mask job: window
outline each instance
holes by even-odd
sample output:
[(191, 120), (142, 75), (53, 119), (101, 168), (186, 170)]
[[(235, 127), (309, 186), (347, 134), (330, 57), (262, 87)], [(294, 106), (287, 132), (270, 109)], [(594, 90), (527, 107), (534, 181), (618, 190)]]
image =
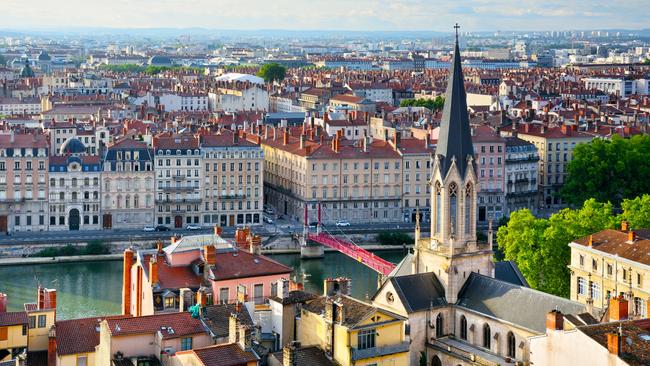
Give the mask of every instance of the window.
[(585, 295), (586, 293), (586, 284), (587, 286), (585, 279), (581, 277), (578, 277), (577, 282), (577, 291), (579, 295)]
[(167, 308), (174, 308), (175, 304), (175, 298), (174, 296), (164, 297), (164, 307)]
[(491, 348), (491, 333), (490, 326), (486, 323), (483, 327), (483, 347), (489, 349)]
[(463, 340), (467, 340), (467, 321), (465, 316), (463, 315), (461, 315), (460, 322), (460, 338)]
[(375, 348), (375, 339), (376, 333), (374, 329), (369, 329), (371, 330), (367, 330), (359, 331), (358, 333), (357, 348), (360, 350), (371, 348)]
[(76, 365), (79, 366), (86, 366), (87, 364), (87, 356), (85, 355), (78, 355), (77, 357), (77, 361)]
[(36, 316), (29, 316), (29, 328), (32, 329), (36, 328)]
[(192, 349), (192, 338), (190, 337), (186, 337), (188, 338), (182, 338), (181, 341), (181, 351), (190, 350)]
[(44, 328), (46, 325), (46, 315), (39, 315), (38, 318), (38, 328)]
[(263, 289), (263, 284), (255, 284), (253, 290), (255, 304), (261, 304), (264, 302)]
[(444, 322), (442, 313), (439, 313), (436, 318), (436, 326), (435, 324), (436, 330), (436, 338), (439, 338), (443, 336), (444, 334)]
[(507, 339), (507, 355), (508, 357), (515, 358), (516, 346), (516, 340), (514, 335), (512, 332), (508, 332)]

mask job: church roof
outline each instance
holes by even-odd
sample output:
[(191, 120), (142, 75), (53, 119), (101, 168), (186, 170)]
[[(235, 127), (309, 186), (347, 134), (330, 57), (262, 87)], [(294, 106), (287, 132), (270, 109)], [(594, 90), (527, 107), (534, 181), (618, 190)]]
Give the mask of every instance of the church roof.
[(85, 153), (85, 147), (83, 143), (78, 139), (74, 137), (70, 137), (61, 145), (60, 150), (60, 155), (74, 154), (78, 154)]
[(445, 290), (438, 280), (434, 273), (429, 272), (404, 276), (393, 277), (389, 279), (404, 306), (407, 313), (411, 313), (435, 307), (447, 305), (445, 297)]
[(500, 261), (495, 263), (495, 278), (499, 280), (511, 283), (517, 285), (526, 287), (530, 287), (526, 280), (515, 263), (512, 261)]
[(461, 175), (464, 176), (467, 165), (467, 157), (473, 154), (473, 148), (467, 108), (466, 94), (462, 69), (458, 39), (456, 40), (453, 60), (450, 69), (439, 135), (435, 154), (440, 157), (440, 167), (442, 176), (445, 177), (454, 159)]
[(546, 328), (546, 314), (553, 310), (558, 310), (565, 314), (578, 314), (586, 311), (586, 305), (560, 297), (552, 295), (526, 287), (516, 285), (472, 272), (465, 283), (458, 296), (457, 306), (471, 310), (487, 316), (497, 318), (542, 334)]

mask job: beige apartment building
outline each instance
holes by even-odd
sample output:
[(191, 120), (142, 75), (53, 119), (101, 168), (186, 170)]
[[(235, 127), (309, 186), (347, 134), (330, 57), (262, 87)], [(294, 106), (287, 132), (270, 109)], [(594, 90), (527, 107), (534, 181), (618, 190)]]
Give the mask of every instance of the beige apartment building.
[(390, 142), (365, 137), (359, 140), (344, 140), (340, 133), (331, 138), (324, 135), (318, 128), (308, 131), (303, 127), (284, 129), (266, 127), (261, 143), (264, 150), (265, 162), (264, 173), (265, 201), (278, 209), (278, 214), (286, 215), (293, 219), (304, 222), (304, 206), (308, 205), (310, 222), (317, 221), (317, 207), (320, 202), (322, 213), (322, 221), (326, 223), (344, 219), (356, 222), (389, 222), (400, 221), (402, 216), (402, 157)]
[(250, 141), (243, 131), (234, 132), (226, 129), (222, 129), (213, 134), (201, 134), (200, 141), (201, 154), (204, 166), (203, 193), (202, 222), (206, 225), (232, 226), (258, 224), (262, 223), (264, 155), (259, 143), (259, 136), (250, 136)]
[(164, 134), (153, 137), (153, 147), (155, 158), (156, 190), (156, 196), (155, 200), (156, 208), (155, 216), (157, 225), (165, 225), (180, 228), (187, 224), (199, 224), (201, 209), (201, 184), (202, 172), (200, 163), (201, 155), (199, 148), (199, 140), (197, 136), (186, 134), (178, 135)]
[(631, 318), (648, 318), (648, 305), (650, 305), (650, 261), (647, 256), (650, 251), (650, 233), (647, 229), (638, 231), (630, 229), (627, 223), (623, 222), (620, 230), (607, 229), (576, 240), (569, 244), (571, 251), (571, 261), (569, 267), (571, 271), (571, 284), (570, 299), (593, 306), (594, 308), (605, 309), (610, 298), (621, 296), (630, 304), (628, 312)]
[(48, 206), (48, 187), (47, 183), (48, 175), (48, 144), (45, 136), (38, 134), (19, 134), (12, 131), (6, 134), (0, 135), (0, 233), (9, 233), (19, 231), (42, 231), (47, 230), (46, 218)]
[(578, 144), (590, 142), (594, 138), (586, 133), (577, 130), (577, 125), (563, 125), (555, 127), (549, 127), (540, 123), (513, 124), (513, 129), (501, 131), (504, 135), (516, 136), (535, 145), (539, 154), (539, 177), (538, 181), (539, 187), (539, 206), (547, 209), (563, 207), (564, 203), (557, 194), (567, 178), (567, 167), (573, 156), (573, 150)]

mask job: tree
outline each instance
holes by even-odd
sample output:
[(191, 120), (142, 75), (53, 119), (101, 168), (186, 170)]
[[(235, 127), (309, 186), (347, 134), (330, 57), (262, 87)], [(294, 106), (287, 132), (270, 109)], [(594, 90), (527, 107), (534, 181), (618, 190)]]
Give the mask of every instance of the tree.
[(281, 81), (284, 79), (286, 72), (286, 68), (278, 63), (267, 63), (262, 66), (256, 75), (263, 78), (267, 83), (271, 83), (275, 81)]
[(623, 211), (619, 217), (619, 221), (626, 220), (629, 224), (632, 229), (646, 228), (650, 228), (650, 194), (643, 194), (645, 195), (629, 200), (624, 200), (621, 205)]
[(387, 231), (381, 231), (376, 238), (378, 242), (382, 245), (398, 245), (409, 244), (413, 243), (413, 239), (407, 234), (403, 232)]
[(593, 199), (588, 199), (580, 209), (564, 209), (553, 215), (548, 219), (535, 218), (528, 209), (513, 212), (507, 224), (499, 228), (497, 234), (498, 247), (503, 251), (506, 260), (514, 260), (531, 287), (549, 293), (565, 297), (569, 295), (570, 286), (568, 265), (570, 261), (570, 248), (568, 244), (577, 239), (616, 225), (619, 219), (613, 215), (611, 203), (600, 203)]
[(624, 139), (615, 134), (611, 140), (596, 139), (589, 143), (576, 146), (573, 153), (573, 159), (568, 165), (568, 177), (560, 193), (566, 202), (574, 206), (580, 206), (586, 199), (593, 198), (601, 202), (612, 202), (617, 208), (625, 198), (633, 198), (650, 191), (650, 135), (638, 135), (628, 139)]
[(4, 66), (6, 65), (7, 61), (4, 55), (0, 54), (0, 66)]
[(433, 111), (441, 110), (444, 106), (444, 97), (438, 96), (434, 99), (406, 99), (401, 101), (400, 104), (401, 107), (425, 107)]

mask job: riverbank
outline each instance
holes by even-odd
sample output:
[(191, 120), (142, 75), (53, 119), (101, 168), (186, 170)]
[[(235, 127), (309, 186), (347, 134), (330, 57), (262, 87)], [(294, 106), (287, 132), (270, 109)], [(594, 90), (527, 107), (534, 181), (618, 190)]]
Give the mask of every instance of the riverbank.
[[(20, 265), (43, 264), (71, 263), (78, 262), (114, 261), (122, 259), (122, 254), (104, 254), (102, 255), (80, 255), (70, 256), (48, 257), (24, 257), (0, 258), (0, 266), (15, 266)], [(412, 248), (413, 245), (402, 246), (388, 245), (361, 245), (361, 247), (371, 252), (382, 251), (395, 251)], [(300, 254), (300, 248), (271, 248), (269, 249), (262, 249), (262, 254), (266, 255), (283, 254)], [(327, 253), (336, 252), (336, 250), (327, 247), (323, 249)]]

